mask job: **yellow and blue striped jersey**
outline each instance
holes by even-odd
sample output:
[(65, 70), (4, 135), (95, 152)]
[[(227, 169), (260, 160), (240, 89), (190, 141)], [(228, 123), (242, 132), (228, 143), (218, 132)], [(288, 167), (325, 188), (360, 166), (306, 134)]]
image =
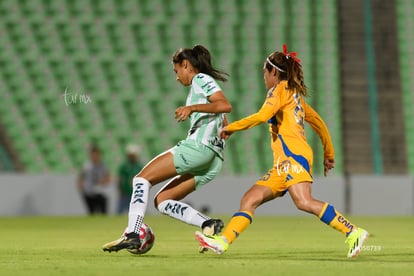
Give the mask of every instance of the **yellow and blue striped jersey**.
[(313, 159), (312, 150), (306, 140), (304, 122), (307, 121), (320, 137), (324, 147), (324, 157), (327, 159), (334, 159), (334, 150), (330, 135), (326, 125), (320, 116), (312, 107), (307, 104), (302, 96), (294, 91), (287, 89), (287, 81), (282, 81), (276, 86), (268, 91), (266, 99), (261, 108), (258, 112), (227, 125), (226, 129), (232, 132), (251, 128), (262, 123), (268, 122), (272, 140), (272, 149), (276, 160), (280, 150), (280, 144), (278, 140), (283, 139), (282, 143), (292, 152), (303, 156), (308, 159)]

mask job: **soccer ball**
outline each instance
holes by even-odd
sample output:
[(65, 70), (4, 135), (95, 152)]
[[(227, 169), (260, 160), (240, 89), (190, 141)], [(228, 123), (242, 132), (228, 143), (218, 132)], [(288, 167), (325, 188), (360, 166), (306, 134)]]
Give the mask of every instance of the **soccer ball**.
[(155, 237), (154, 233), (150, 226), (144, 223), (142, 223), (139, 234), (140, 236), (141, 245), (140, 248), (136, 249), (127, 249), (130, 253), (135, 254), (144, 254), (150, 250), (153, 246), (154, 245)]

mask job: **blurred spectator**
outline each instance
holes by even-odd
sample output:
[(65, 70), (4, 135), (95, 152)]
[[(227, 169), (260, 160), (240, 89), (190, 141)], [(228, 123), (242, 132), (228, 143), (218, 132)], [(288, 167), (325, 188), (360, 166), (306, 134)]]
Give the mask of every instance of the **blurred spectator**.
[(139, 159), (140, 155), (141, 149), (138, 145), (131, 144), (126, 147), (126, 160), (120, 165), (118, 173), (118, 179), (119, 201), (118, 210), (117, 210), (119, 214), (127, 212), (129, 208), (130, 200), (132, 192), (132, 178), (136, 175), (142, 170), (143, 166)]
[(78, 189), (82, 196), (86, 204), (89, 214), (108, 214), (108, 202), (107, 197), (105, 193), (105, 187), (110, 184), (111, 178), (110, 173), (105, 165), (102, 160), (101, 154), (101, 150), (95, 145), (90, 147), (89, 156), (90, 160), (85, 164), (79, 175), (78, 182)]

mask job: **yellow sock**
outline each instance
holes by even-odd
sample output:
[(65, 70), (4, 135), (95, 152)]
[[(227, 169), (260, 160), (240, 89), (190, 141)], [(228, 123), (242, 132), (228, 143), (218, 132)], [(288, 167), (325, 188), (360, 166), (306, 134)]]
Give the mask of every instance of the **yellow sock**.
[(222, 236), (224, 236), (230, 244), (252, 223), (252, 220), (253, 214), (249, 212), (245, 211), (241, 211), (235, 213), (229, 223), (225, 228), (223, 232)]
[(319, 215), (320, 220), (322, 221), (333, 228), (341, 232), (346, 236), (350, 233), (355, 229), (356, 229), (356, 226), (354, 225), (331, 205), (327, 203), (325, 203), (323, 208), (320, 214)]

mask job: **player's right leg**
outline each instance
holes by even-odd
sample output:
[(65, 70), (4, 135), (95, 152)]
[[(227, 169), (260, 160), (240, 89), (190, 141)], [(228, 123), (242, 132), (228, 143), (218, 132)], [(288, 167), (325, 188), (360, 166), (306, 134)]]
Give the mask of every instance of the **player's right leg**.
[(111, 252), (114, 251), (116, 252), (122, 249), (137, 249), (141, 246), (140, 241), (139, 234), (132, 232), (127, 234), (123, 235), (118, 239), (107, 243), (103, 245), (103, 251)]
[(369, 234), (366, 230), (361, 228), (357, 228), (357, 229), (351, 232), (347, 237), (344, 243), (348, 243), (349, 247), (347, 257), (351, 258), (353, 257), (357, 257), (362, 248), (364, 243), (368, 238)]
[(289, 192), (296, 206), (301, 210), (314, 214), (319, 217), (321, 221), (338, 231), (343, 233), (346, 237), (345, 243), (348, 243), (349, 247), (347, 257), (357, 257), (362, 247), (368, 236), (368, 232), (352, 223), (333, 206), (325, 202), (314, 199), (311, 194), (311, 183), (307, 182), (301, 182), (288, 187)]
[(133, 185), (133, 190), (129, 207), (128, 218), (128, 225), (124, 235), (123, 235), (118, 239), (105, 244), (102, 249), (109, 252), (116, 251), (123, 249), (134, 249), (140, 246), (139, 234), (141, 226), (143, 222), (147, 207), (150, 188), (154, 185), (165, 180), (177, 175), (174, 165), (173, 157), (170, 151), (166, 151), (153, 159), (137, 175), (133, 180), (132, 187)]

